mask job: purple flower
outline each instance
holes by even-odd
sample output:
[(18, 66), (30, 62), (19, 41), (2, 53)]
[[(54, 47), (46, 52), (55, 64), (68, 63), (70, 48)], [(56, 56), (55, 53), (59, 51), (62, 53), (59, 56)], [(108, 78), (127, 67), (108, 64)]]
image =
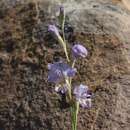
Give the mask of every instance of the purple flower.
[(76, 99), (83, 108), (90, 108), (91, 106), (91, 98), (92, 94), (88, 88), (89, 87), (84, 85), (80, 84), (82, 85), (77, 86), (74, 88), (74, 92), (73, 92), (76, 97)]
[(70, 77), (74, 77), (76, 72), (76, 69), (75, 68), (71, 68), (71, 67), (67, 69), (63, 72), (64, 75)]
[(53, 33), (57, 36), (59, 36), (60, 35), (58, 29), (55, 25), (50, 25), (49, 24), (48, 31)]
[(60, 8), (60, 14), (63, 15), (64, 13), (64, 6), (61, 5)]
[(56, 86), (55, 89), (56, 92), (61, 94), (65, 94), (66, 93), (68, 89), (67, 90), (67, 85), (65, 83), (63, 86), (61, 85)]
[(61, 60), (60, 62), (56, 62), (53, 64), (49, 64), (48, 67), (49, 70), (48, 79), (49, 82), (53, 82), (56, 83), (60, 81), (64, 78), (67, 77), (71, 77), (75, 76), (76, 71), (77, 70), (71, 67), (67, 64), (62, 62)]
[(91, 98), (87, 98), (85, 99), (80, 99), (78, 100), (80, 105), (81, 105), (82, 108), (91, 108), (92, 107)]
[(72, 48), (72, 54), (74, 58), (78, 58), (81, 57), (85, 58), (88, 54), (88, 53), (87, 49), (83, 46), (79, 44), (75, 44)]

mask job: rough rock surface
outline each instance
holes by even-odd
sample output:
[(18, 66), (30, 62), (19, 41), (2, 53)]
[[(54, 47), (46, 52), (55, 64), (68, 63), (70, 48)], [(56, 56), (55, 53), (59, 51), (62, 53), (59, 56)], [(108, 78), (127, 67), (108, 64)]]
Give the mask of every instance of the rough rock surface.
[(31, 0), (1, 0), (0, 5), (0, 82), (0, 130), (70, 130), (71, 123), (69, 117), (70, 115), (68, 105), (63, 102), (63, 98), (54, 92), (54, 85), (47, 82), (47, 64), (57, 59), (57, 56), (65, 57), (56, 40), (47, 33), (47, 25), (52, 22), (56, 22), (55, 17), (56, 19), (58, 7), (61, 3), (65, 6), (66, 13), (69, 18), (69, 24), (73, 27), (69, 33), (68, 39), (71, 43), (75, 41), (80, 41), (89, 49), (89, 56), (84, 60), (80, 60), (77, 66), (79, 73), (75, 80), (74, 84), (82, 82), (90, 86), (90, 87), (94, 93), (92, 109), (88, 110), (81, 109), (79, 114), (78, 125), (78, 129), (85, 130), (129, 130), (130, 126), (130, 64), (130, 14), (129, 7), (126, 0), (97, 0), (63, 0), (62, 2), (59, 0), (39, 0), (35, 1)]

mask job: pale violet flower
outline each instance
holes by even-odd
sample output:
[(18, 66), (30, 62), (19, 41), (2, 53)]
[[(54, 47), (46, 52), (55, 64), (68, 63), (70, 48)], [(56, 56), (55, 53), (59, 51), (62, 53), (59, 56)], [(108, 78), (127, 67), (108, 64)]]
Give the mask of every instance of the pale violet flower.
[(72, 48), (72, 54), (74, 58), (78, 58), (81, 57), (85, 58), (88, 54), (88, 51), (87, 50), (83, 45), (79, 44), (75, 44)]
[(81, 107), (86, 108), (90, 108), (91, 106), (91, 100), (92, 94), (90, 90), (89, 91), (88, 86), (81, 84), (80, 85), (75, 87), (73, 93), (75, 95), (76, 99), (79, 103), (81, 106)]
[(48, 31), (53, 33), (57, 36), (61, 35), (59, 33), (59, 32), (58, 28), (54, 25), (49, 25), (48, 30)]
[(49, 82), (53, 82), (56, 83), (60, 81), (64, 78), (68, 77), (72, 77), (75, 76), (76, 70), (76, 69), (71, 67), (67, 64), (61, 61), (60, 62), (56, 62), (53, 64), (49, 64), (48, 67), (49, 70), (48, 79)]
[(60, 14), (63, 15), (64, 13), (64, 6), (61, 5), (60, 8)]
[(65, 94), (66, 93), (68, 89), (67, 88), (67, 84), (63, 84), (65, 85), (59, 85), (55, 86), (55, 92), (62, 94)]

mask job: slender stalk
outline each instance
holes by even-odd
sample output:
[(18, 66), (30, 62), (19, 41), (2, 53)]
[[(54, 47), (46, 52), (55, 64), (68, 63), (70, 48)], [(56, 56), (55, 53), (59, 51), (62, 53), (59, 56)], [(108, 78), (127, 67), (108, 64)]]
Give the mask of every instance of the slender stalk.
[[(75, 58), (72, 64), (72, 68), (74, 68), (76, 62)], [(69, 79), (70, 85), (72, 81), (72, 80), (71, 76)]]
[(75, 123), (74, 115), (74, 110), (72, 109), (74, 109), (72, 105), (70, 109), (72, 110), (70, 110), (71, 112), (71, 118), (72, 126), (72, 130), (75, 130), (75, 126), (74, 123), (75, 125), (74, 121)]
[(65, 37), (64, 27), (65, 25), (65, 17), (66, 17), (64, 12), (63, 17), (62, 28), (63, 38), (64, 42), (66, 42)]
[(76, 60), (75, 58), (72, 64), (72, 68), (74, 68), (76, 61)]
[(71, 106), (71, 114), (72, 126), (72, 130), (77, 130), (77, 124), (78, 118), (79, 106), (79, 102), (77, 102)]
[(69, 62), (70, 61), (69, 58), (68, 54), (66, 41), (65, 36), (64, 28), (65, 24), (65, 20), (66, 16), (65, 15), (65, 11), (63, 11), (62, 14), (61, 13), (59, 17), (60, 17), (59, 21), (60, 19), (60, 24), (62, 29), (63, 39), (59, 34), (58, 39), (60, 43), (61, 44), (62, 44), (66, 57), (67, 61)]
[(69, 79), (67, 79), (65, 80), (68, 87), (68, 90), (70, 101), (72, 100), (71, 89), (71, 84), (69, 83)]
[(70, 61), (69, 58), (67, 50), (67, 48), (66, 44), (63, 40), (61, 36), (58, 36), (59, 43), (63, 46), (64, 51), (68, 62)]
[[(79, 108), (79, 102), (76, 102), (76, 104), (72, 104), (72, 106), (70, 108), (71, 116), (72, 126), (72, 130), (77, 130), (77, 120)], [(71, 85), (69, 81), (69, 79), (67, 79), (65, 80), (68, 87), (69, 96), (70, 102), (72, 100), (71, 89)]]
[(79, 106), (79, 102), (76, 102), (76, 109), (74, 115), (75, 113), (75, 122), (74, 127), (75, 129), (73, 130), (77, 130), (77, 124), (78, 118)]
[[(72, 126), (72, 130), (77, 130), (77, 120), (79, 108), (79, 102), (77, 102), (73, 104), (72, 105), (70, 108), (71, 116)], [(63, 40), (61, 36), (58, 37), (59, 42), (62, 44), (66, 57), (67, 61), (69, 62), (70, 61), (69, 58), (67, 48), (67, 46), (65, 38), (64, 26), (65, 24), (65, 12), (63, 15), (62, 30), (63, 36)], [(71, 86), (72, 78), (66, 78), (65, 81), (68, 87), (69, 98), (71, 102), (72, 100), (72, 92), (71, 91), (72, 87)], [(72, 64), (72, 68), (74, 68), (76, 60), (74, 60)]]

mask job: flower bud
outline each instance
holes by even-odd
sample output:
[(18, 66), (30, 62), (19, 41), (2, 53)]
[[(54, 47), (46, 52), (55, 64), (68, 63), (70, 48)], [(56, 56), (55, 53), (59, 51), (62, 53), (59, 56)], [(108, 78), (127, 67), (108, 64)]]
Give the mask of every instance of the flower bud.
[(83, 46), (79, 44), (75, 44), (72, 48), (72, 54), (74, 58), (78, 58), (81, 57), (85, 58), (88, 54), (88, 53), (87, 49)]

